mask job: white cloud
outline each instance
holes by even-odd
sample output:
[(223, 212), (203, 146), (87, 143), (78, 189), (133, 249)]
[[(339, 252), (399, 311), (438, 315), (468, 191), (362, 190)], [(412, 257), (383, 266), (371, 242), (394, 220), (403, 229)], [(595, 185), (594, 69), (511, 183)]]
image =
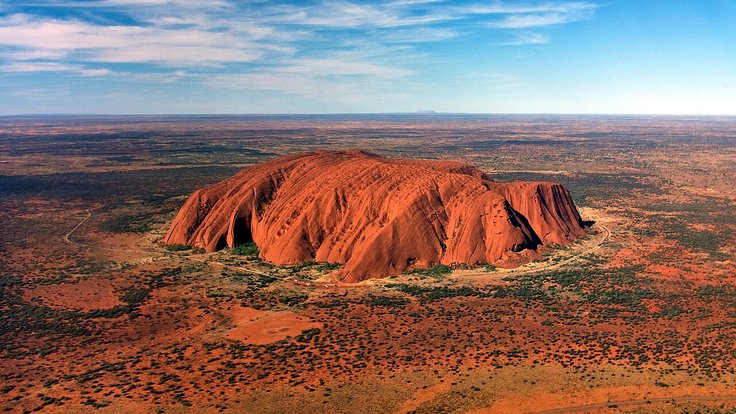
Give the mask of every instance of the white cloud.
[(250, 62), (262, 56), (263, 48), (248, 38), (241, 38), (242, 33), (206, 31), (197, 29), (179, 30), (156, 27), (128, 26), (101, 26), (84, 22), (37, 19), (24, 15), (14, 15), (0, 21), (0, 45), (18, 48), (18, 51), (8, 53), (9, 57), (34, 58), (53, 56), (74, 58), (94, 62), (112, 62), (131, 63), (152, 62), (164, 65), (180, 66), (193, 65), (209, 65), (230, 62)]
[(521, 5), (497, 1), (490, 4), (477, 4), (453, 6), (435, 5), (441, 1), (421, 0), (393, 1), (376, 4), (366, 4), (343, 1), (326, 0), (315, 6), (285, 6), (275, 7), (261, 17), (272, 23), (300, 25), (339, 29), (344, 28), (394, 28), (424, 26), (454, 21), (460, 21), (480, 16), (490, 18), (502, 17), (494, 21), (488, 21), (486, 26), (501, 28), (516, 28), (533, 27), (574, 22), (588, 17), (599, 7), (593, 3), (569, 1), (553, 3), (549, 2)]
[(413, 27), (411, 28), (393, 30), (382, 35), (382, 40), (387, 43), (414, 43), (433, 42), (445, 40), (460, 36), (458, 31), (445, 28), (423, 27)]
[(18, 50), (6, 52), (0, 56), (5, 56), (9, 60), (19, 61), (30, 60), (56, 60), (64, 58), (67, 52), (56, 50), (28, 49)]
[(510, 29), (522, 29), (566, 24), (586, 19), (594, 13), (598, 6), (590, 3), (581, 3), (575, 2), (571, 3), (548, 4), (525, 8), (521, 7), (509, 7), (501, 19), (489, 22), (488, 26), (493, 28)]
[(38, 0), (34, 2), (25, 4), (40, 7), (79, 8), (103, 8), (118, 9), (141, 8), (169, 8), (173, 10), (180, 9), (190, 10), (197, 9), (205, 9), (209, 10), (221, 8), (227, 8), (231, 6), (231, 2), (224, 0), (209, 0), (205, 1), (197, 0), (96, 0), (88, 1), (48, 0)]
[(220, 0), (209, 0), (205, 1), (197, 0), (107, 0), (96, 3), (100, 6), (167, 6), (176, 7), (199, 8), (223, 7), (229, 5), (228, 1)]
[(499, 43), (499, 45), (508, 45), (512, 46), (519, 45), (544, 44), (549, 42), (549, 36), (540, 33), (532, 32), (514, 32), (515, 39), (505, 42)]
[(510, 15), (498, 21), (490, 23), (489, 26), (494, 28), (515, 29), (538, 27), (562, 24), (577, 20), (573, 16), (557, 13), (547, 13), (543, 14)]
[(0, 66), (0, 71), (5, 72), (38, 72), (61, 71), (75, 71), (80, 69), (80, 67), (76, 65), (72, 65), (54, 62), (12, 62), (8, 64)]
[(366, 100), (375, 99), (377, 96), (386, 101), (402, 99), (406, 97), (394, 83), (375, 79), (371, 80), (361, 79), (328, 78), (316, 76), (308, 76), (285, 73), (250, 73), (248, 74), (225, 74), (209, 76), (204, 80), (208, 85), (225, 89), (238, 89), (250, 91), (261, 91), (276, 92), (285, 96), (297, 96), (323, 103), (343, 104), (347, 105), (356, 104), (363, 104)]
[(55, 62), (36, 62), (20, 61), (18, 62), (13, 62), (4, 65), (0, 65), (0, 72), (66, 72), (75, 75), (87, 77), (116, 76), (127, 76), (128, 72), (119, 72), (104, 68), (98, 69), (90, 69), (79, 65), (67, 64)]
[(289, 62), (280, 67), (275, 68), (276, 72), (282, 73), (315, 76), (324, 76), (337, 75), (348, 76), (363, 75), (384, 78), (384, 79), (395, 78), (411, 75), (413, 72), (403, 69), (390, 67), (357, 60), (328, 58), (324, 59), (300, 59)]
[(315, 7), (304, 7), (284, 6), (275, 8), (264, 16), (268, 21), (273, 23), (330, 28), (364, 28), (377, 27), (388, 28), (423, 25), (450, 20), (452, 17), (442, 14), (432, 13), (416, 15), (406, 13), (405, 5), (410, 5), (415, 3), (402, 5), (396, 4), (368, 5), (339, 1), (326, 1)]
[(189, 73), (180, 70), (174, 72), (144, 73), (140, 73), (132, 74), (131, 77), (137, 80), (146, 82), (159, 83), (173, 83), (187, 77), (193, 77)]
[[(264, 3), (254, 7), (248, 3), (238, 5), (222, 0), (203, 2), (196, 0), (105, 0), (79, 2), (43, 1), (39, 4), (51, 7), (110, 8), (128, 13), (141, 23), (106, 25), (77, 20), (63, 19), (12, 13), (0, 18), (0, 57), (11, 61), (49, 60), (100, 63), (144, 63), (176, 67), (212, 66), (233, 63), (270, 63), (285, 57), (301, 54), (305, 59), (304, 42), (320, 40), (323, 48), (355, 50), (355, 39), (369, 39), (379, 47), (394, 44), (412, 44), (450, 39), (464, 34), (437, 24), (483, 16), (485, 26), (498, 29), (522, 29), (563, 24), (588, 17), (598, 7), (588, 2), (563, 2), (520, 5), (498, 2), (482, 5), (444, 6), (441, 1), (423, 0), (397, 0), (374, 4), (329, 0), (310, 6), (275, 6)], [(517, 39), (504, 44), (538, 44), (550, 41), (546, 35), (523, 33), (516, 34)], [(363, 33), (334, 39), (319, 30), (358, 29)], [(360, 62), (340, 62), (342, 66), (363, 66), (371, 76), (373, 68)], [(477, 26), (466, 31), (478, 30)]]
[[(504, 45), (544, 44), (550, 41), (549, 35), (527, 29), (560, 25), (588, 18), (597, 8), (595, 4), (578, 1), (543, 2), (532, 0), (522, 5), (496, 1), (483, 4), (451, 5), (441, 0), (391, 0), (370, 4), (340, 0), (324, 0), (307, 6), (275, 5), (268, 2), (244, 2), (185, 0), (99, 0), (79, 1), (39, 0), (38, 6), (84, 10), (64, 18), (8, 12), (0, 18), (0, 72), (66, 72), (75, 76), (99, 77), (124, 76), (132, 81), (159, 83), (169, 83), (185, 80), (222, 88), (270, 91), (325, 101), (355, 101), (369, 95), (399, 96), (396, 91), (405, 89), (431, 52), (417, 53), (417, 43), (438, 42), (484, 31), (495, 30), (512, 36)], [(145, 64), (145, 70), (119, 71), (119, 64)], [(112, 24), (100, 10), (130, 17)], [(508, 85), (514, 81), (497, 77), (488, 82)]]
[(421, 4), (431, 4), (440, 3), (444, 1), (445, 0), (395, 0), (388, 2), (389, 7), (390, 6), (403, 6)]
[(563, 2), (554, 3), (548, 2), (533, 4), (520, 5), (516, 4), (509, 4), (501, 2), (495, 2), (489, 5), (481, 5), (463, 6), (459, 8), (459, 13), (466, 14), (484, 14), (507, 15), (521, 15), (533, 13), (547, 13), (576, 14), (589, 13), (595, 11), (599, 6), (595, 4), (586, 2)]
[(223, 47), (187, 45), (172, 45), (164, 43), (143, 44), (136, 48), (118, 48), (102, 49), (94, 53), (92, 58), (95, 62), (116, 63), (155, 63), (168, 66), (216, 66), (223, 63), (236, 62), (248, 62), (253, 61), (260, 57), (261, 53), (257, 51), (241, 50)]
[(81, 69), (77, 71), (81, 76), (90, 77), (114, 76), (127, 76), (130, 74), (127, 72), (120, 72), (114, 71), (107, 69)]

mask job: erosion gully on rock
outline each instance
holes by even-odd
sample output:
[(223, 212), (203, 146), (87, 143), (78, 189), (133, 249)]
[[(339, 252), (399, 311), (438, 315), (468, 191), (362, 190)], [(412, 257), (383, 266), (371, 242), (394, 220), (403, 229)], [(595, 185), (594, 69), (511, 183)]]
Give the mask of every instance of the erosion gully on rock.
[(282, 157), (247, 168), (218, 183), (195, 191), (180, 210), (164, 239), (167, 244), (186, 244), (212, 251), (252, 241), (258, 245), (261, 259), (279, 265), (290, 265), (311, 260), (343, 264), (342, 277), (344, 281), (352, 282), (399, 273), (414, 268), (424, 268), (439, 264), (517, 263), (541, 245), (564, 244), (585, 235), (584, 223), (568, 191), (559, 184), (548, 182), (495, 182), (476, 167), (460, 162), (387, 158), (359, 150), (310, 152)]

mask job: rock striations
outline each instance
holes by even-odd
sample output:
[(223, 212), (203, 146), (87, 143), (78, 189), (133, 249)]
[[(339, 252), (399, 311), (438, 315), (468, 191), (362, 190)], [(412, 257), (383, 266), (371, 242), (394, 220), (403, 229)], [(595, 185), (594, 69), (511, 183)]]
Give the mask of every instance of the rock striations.
[(180, 210), (164, 240), (167, 244), (186, 244), (212, 251), (252, 241), (258, 245), (261, 259), (278, 265), (291, 265), (310, 260), (345, 264), (341, 275), (345, 281), (352, 282), (399, 273), (411, 268), (424, 268), (437, 264), (515, 263), (528, 250), (534, 250), (540, 245), (564, 244), (584, 235), (583, 223), (568, 191), (559, 184), (544, 182), (495, 182), (478, 169), (464, 163), (441, 161), (392, 159), (356, 150), (346, 151), (322, 151), (282, 157), (243, 170), (228, 179), (194, 192)]

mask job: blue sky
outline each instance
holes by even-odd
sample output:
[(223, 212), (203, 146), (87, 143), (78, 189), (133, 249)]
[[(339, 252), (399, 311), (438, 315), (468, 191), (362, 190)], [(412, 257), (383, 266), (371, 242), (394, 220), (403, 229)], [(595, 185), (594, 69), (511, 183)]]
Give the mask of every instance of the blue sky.
[(606, 113), (687, 114), (736, 114), (736, 0), (495, 1), (390, 0), (377, 2), (332, 0), (295, 2), (209, 0), (43, 0), (24, 2), (0, 0), (0, 114), (87, 113), (128, 114), (199, 113), (317, 113), (438, 111), (488, 113)]

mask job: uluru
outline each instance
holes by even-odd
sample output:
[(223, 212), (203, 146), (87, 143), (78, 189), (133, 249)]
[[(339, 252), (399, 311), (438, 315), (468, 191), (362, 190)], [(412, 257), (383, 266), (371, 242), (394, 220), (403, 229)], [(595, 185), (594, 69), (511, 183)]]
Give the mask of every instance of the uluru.
[(164, 239), (166, 244), (184, 244), (202, 248), (210, 252), (252, 241), (258, 246), (260, 259), (278, 265), (292, 265), (307, 261), (327, 262), (344, 264), (340, 274), (343, 281), (351, 282), (397, 274), (408, 270), (442, 264), (513, 264), (544, 245), (563, 245), (585, 235), (584, 224), (569, 192), (560, 184), (549, 182), (496, 182), (480, 170), (462, 162), (389, 158), (358, 150), (342, 151), (319, 151), (281, 157), (243, 169), (233, 176), (213, 185), (195, 191), (179, 211)]

